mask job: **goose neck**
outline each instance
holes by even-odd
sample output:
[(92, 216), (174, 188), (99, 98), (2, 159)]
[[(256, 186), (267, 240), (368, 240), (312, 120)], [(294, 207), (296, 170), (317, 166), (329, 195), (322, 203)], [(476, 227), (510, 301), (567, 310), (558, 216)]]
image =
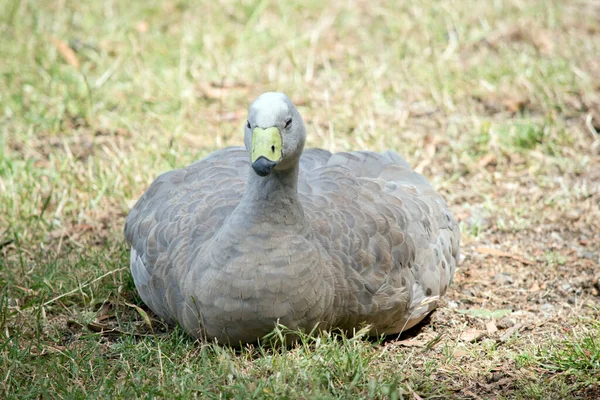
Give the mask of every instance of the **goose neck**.
[(285, 171), (274, 171), (266, 177), (261, 177), (254, 173), (254, 171), (250, 171), (246, 190), (240, 205), (251, 213), (253, 217), (252, 219), (275, 224), (280, 223), (287, 225), (294, 225), (304, 222), (304, 213), (300, 202), (298, 199), (298, 177), (299, 169), (297, 165), (293, 168)]

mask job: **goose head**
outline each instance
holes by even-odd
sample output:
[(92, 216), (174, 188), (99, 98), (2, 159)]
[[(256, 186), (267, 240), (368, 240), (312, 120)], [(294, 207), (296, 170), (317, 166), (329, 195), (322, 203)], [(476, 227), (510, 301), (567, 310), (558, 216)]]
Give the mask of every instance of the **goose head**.
[(302, 119), (293, 103), (285, 94), (276, 92), (267, 92), (258, 97), (250, 106), (245, 131), (245, 145), (250, 154), (252, 168), (257, 175), (265, 177), (274, 172), (281, 172), (292, 169), (297, 166), (304, 147), (306, 136), (305, 127)]

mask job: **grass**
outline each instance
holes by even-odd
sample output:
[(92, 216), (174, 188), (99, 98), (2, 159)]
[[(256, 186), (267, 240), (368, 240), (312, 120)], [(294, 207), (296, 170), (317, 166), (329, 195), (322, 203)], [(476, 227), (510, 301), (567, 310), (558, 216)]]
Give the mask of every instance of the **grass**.
[[(592, 0), (499, 0), (482, 7), (475, 1), (287, 2), (260, 0), (209, 2), (178, 1), (122, 2), (0, 0), (0, 349), (0, 398), (168, 397), (247, 398), (598, 398), (599, 363), (600, 159), (600, 62), (600, 9)], [(443, 193), (462, 223), (464, 260), (444, 303), (422, 327), (399, 338), (373, 339), (318, 333), (289, 348), (258, 346), (235, 350), (193, 341), (177, 328), (164, 327), (141, 303), (128, 270), (128, 251), (121, 233), (127, 210), (160, 172), (186, 165), (218, 148), (239, 144), (247, 106), (259, 93), (269, 90), (286, 91), (299, 106), (307, 125), (309, 145), (336, 150), (395, 148)], [(473, 330), (484, 334), (476, 341), (465, 340)]]

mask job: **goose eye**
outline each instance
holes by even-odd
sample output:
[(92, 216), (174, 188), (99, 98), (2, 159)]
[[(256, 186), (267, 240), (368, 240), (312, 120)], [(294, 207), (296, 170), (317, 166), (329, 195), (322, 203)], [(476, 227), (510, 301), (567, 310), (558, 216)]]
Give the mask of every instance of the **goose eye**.
[(285, 128), (286, 129), (290, 127), (292, 123), (292, 119), (290, 117), (290, 119), (286, 121)]
[(247, 128), (250, 129), (251, 129), (251, 126), (249, 121), (247, 121)]

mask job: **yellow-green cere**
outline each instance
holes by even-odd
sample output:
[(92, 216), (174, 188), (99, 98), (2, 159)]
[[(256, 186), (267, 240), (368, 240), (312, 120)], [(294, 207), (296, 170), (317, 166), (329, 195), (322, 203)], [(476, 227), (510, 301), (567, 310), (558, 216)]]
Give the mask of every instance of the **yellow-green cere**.
[(271, 161), (279, 161), (282, 156), (281, 147), (282, 149), (282, 141), (280, 132), (277, 127), (271, 127), (266, 129), (258, 128), (253, 129), (251, 162), (255, 162), (261, 155)]

